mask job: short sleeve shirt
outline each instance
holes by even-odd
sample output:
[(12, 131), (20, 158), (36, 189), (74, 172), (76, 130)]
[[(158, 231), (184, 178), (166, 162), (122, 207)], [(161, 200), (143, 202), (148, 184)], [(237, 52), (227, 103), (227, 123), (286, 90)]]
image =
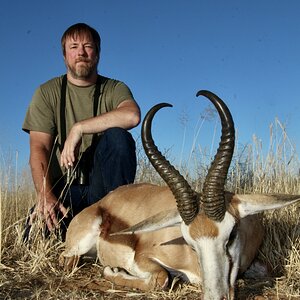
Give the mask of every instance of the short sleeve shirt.
[[(62, 80), (63, 76), (52, 79), (40, 86), (35, 92), (26, 114), (22, 129), (27, 132), (36, 131), (48, 133), (54, 137), (58, 136), (58, 147), (59, 145), (61, 131), (60, 116), (60, 105)], [(94, 116), (94, 95), (96, 84), (86, 87), (75, 86), (68, 81), (66, 90), (65, 119), (65, 127), (67, 135), (73, 124), (82, 120), (90, 118)], [(120, 81), (100, 76), (101, 87), (100, 88), (100, 97), (97, 111), (97, 115), (99, 115), (116, 109), (121, 102), (125, 100), (130, 100), (134, 101), (133, 95), (127, 85)], [(92, 139), (92, 135), (84, 135), (81, 146), (81, 152), (83, 152), (91, 145)], [(55, 165), (56, 164), (53, 176), (57, 178), (61, 175), (58, 171), (59, 151), (55, 151), (57, 152)]]

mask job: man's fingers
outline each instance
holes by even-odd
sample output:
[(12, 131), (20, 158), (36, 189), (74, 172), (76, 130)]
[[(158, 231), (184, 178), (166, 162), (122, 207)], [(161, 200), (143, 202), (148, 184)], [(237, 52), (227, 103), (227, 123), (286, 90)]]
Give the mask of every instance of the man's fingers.
[(44, 207), (43, 216), (47, 225), (48, 229), (51, 231), (56, 227), (58, 223), (57, 220), (55, 210), (55, 206), (53, 205), (49, 205)]
[(46, 220), (46, 224), (50, 232), (54, 229), (52, 220), (49, 214), (48, 217), (47, 215), (45, 222)]
[(61, 166), (67, 168), (71, 167), (73, 166), (75, 161), (75, 157), (71, 157), (73, 158), (61, 158)]
[(55, 226), (53, 227), (57, 227), (58, 223), (58, 220), (57, 220), (55, 212), (51, 212), (50, 214), (50, 218), (52, 222), (52, 224)]
[(61, 212), (60, 213), (64, 216), (62, 217), (67, 217), (68, 209), (63, 206), (63, 204), (58, 201), (50, 203), (44, 203), (43, 205), (39, 205), (35, 210), (30, 216), (30, 222), (32, 223), (34, 219), (35, 219), (37, 215), (40, 215), (45, 222), (47, 226), (50, 231), (54, 230), (54, 228), (59, 226), (59, 222), (57, 213)]
[(33, 211), (29, 216), (29, 225), (33, 225), (33, 223), (37, 215), (37, 212), (35, 208)]
[(75, 161), (75, 155), (74, 150), (75, 152), (75, 146), (77, 145), (69, 145), (68, 141), (66, 141), (64, 147), (63, 152), (62, 150), (61, 156), (60, 163), (61, 161), (61, 166), (63, 166), (67, 168), (70, 166), (74, 166), (73, 165)]
[(49, 230), (50, 231), (54, 230), (54, 228), (58, 226), (58, 221), (56, 217), (55, 211), (53, 211), (44, 215), (47, 226)]
[(67, 218), (68, 217), (67, 213), (68, 215), (68, 209), (63, 206), (64, 205), (60, 203), (59, 205), (59, 209), (63, 215), (63, 216)]

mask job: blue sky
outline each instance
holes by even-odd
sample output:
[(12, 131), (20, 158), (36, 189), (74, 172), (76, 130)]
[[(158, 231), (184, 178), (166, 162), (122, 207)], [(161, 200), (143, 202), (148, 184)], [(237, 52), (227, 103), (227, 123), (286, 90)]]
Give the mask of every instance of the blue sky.
[[(196, 92), (201, 89), (208, 89), (220, 96), (228, 105), (232, 113), (238, 134), (238, 143), (244, 145), (252, 142), (253, 133), (262, 140), (264, 147), (268, 149), (270, 136), (269, 125), (277, 118), (285, 125), (290, 140), (299, 153), (300, 141), (299, 99), (300, 95), (300, 23), (299, 19), (300, 1), (255, 0), (251, 1), (199, 1), (155, 0), (149, 1), (127, 0), (104, 1), (98, 0), (81, 1), (75, 0), (29, 1), (3, 0), (1, 4), (0, 18), (1, 44), (1, 113), (0, 154), (18, 151), (19, 164), (26, 164), (29, 156), (28, 135), (20, 130), (27, 107), (36, 88), (42, 83), (65, 72), (60, 46), (60, 37), (66, 28), (77, 22), (85, 22), (98, 30), (102, 38), (102, 49), (99, 68), (101, 74), (124, 81), (131, 89), (142, 110), (143, 117), (151, 106), (159, 102), (168, 102), (174, 105), (173, 109), (167, 108), (158, 113), (152, 133), (161, 149), (171, 149), (174, 156), (180, 159), (188, 154), (194, 142), (195, 132), (200, 131), (196, 144), (203, 146), (212, 144), (215, 127), (217, 128), (215, 143), (218, 143), (219, 132), (218, 119), (214, 118), (202, 127), (198, 128), (209, 102), (202, 98), (195, 98)], [(140, 126), (132, 132), (138, 138)]]

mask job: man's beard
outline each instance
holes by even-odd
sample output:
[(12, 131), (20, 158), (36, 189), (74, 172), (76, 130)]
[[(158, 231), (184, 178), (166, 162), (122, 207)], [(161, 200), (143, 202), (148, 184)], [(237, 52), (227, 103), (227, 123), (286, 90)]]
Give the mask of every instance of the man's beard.
[[(66, 65), (68, 69), (68, 70), (74, 79), (89, 79), (94, 73), (97, 68), (97, 61), (93, 61), (84, 59), (80, 59), (75, 62), (75, 65), (71, 66), (66, 60)], [(78, 64), (78, 62), (86, 62), (83, 64)]]

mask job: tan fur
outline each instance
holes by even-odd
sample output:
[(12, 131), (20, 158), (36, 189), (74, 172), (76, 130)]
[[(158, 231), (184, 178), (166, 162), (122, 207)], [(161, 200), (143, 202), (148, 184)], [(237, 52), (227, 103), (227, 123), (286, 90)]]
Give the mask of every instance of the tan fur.
[(195, 240), (201, 237), (211, 237), (209, 238), (217, 237), (219, 232), (217, 231), (219, 231), (215, 223), (210, 219), (202, 212), (203, 213), (198, 214), (194, 220), (191, 224), (189, 229), (191, 237)]
[(241, 203), (238, 197), (237, 198), (234, 194), (227, 192), (225, 194), (225, 198), (227, 209), (228, 212), (235, 217), (236, 220), (239, 220), (240, 218), (239, 212), (238, 209), (238, 205)]
[(87, 208), (73, 219), (70, 225), (67, 235), (65, 251), (61, 254), (61, 263), (67, 269), (71, 268), (74, 254), (78, 255), (75, 250), (78, 246), (78, 242), (88, 231), (94, 217), (103, 218), (103, 223), (99, 228), (99, 237), (97, 243), (97, 251), (99, 259), (102, 265), (113, 267), (120, 267), (133, 274), (137, 271), (133, 270), (136, 268), (145, 273), (145, 279), (142, 280), (137, 277), (133, 280), (127, 280), (119, 275), (104, 275), (110, 280), (118, 284), (147, 290), (164, 288), (168, 282), (168, 274), (164, 267), (160, 266), (158, 262), (162, 262), (168, 268), (181, 271), (185, 274), (186, 270), (198, 283), (200, 280), (200, 274), (196, 254), (186, 243), (183, 238), (179, 227), (164, 228), (158, 231), (140, 234), (108, 236), (108, 233), (117, 232), (135, 224), (157, 213), (158, 211), (176, 208), (176, 202), (170, 190), (166, 187), (160, 187), (148, 184), (139, 184), (135, 185), (124, 186), (111, 193), (97, 203)]
[[(68, 269), (72, 268), (78, 261), (80, 257), (92, 249), (97, 248), (97, 254), (102, 265), (106, 266), (104, 274), (105, 278), (119, 285), (145, 290), (162, 289), (166, 288), (168, 284), (168, 270), (179, 272), (189, 279), (193, 283), (201, 284), (202, 276), (200, 271), (199, 258), (196, 253), (186, 242), (183, 238), (180, 226), (170, 227), (144, 233), (132, 234), (119, 234), (111, 236), (110, 233), (115, 233), (132, 226), (164, 211), (169, 211), (176, 208), (176, 201), (168, 187), (161, 187), (149, 184), (136, 184), (121, 187), (112, 192), (98, 202), (84, 210), (71, 221), (67, 234), (65, 251), (61, 255), (60, 262)], [(263, 239), (263, 230), (260, 215), (248, 216), (240, 219), (239, 207), (246, 197), (227, 193), (225, 194), (227, 210), (234, 218), (237, 224), (241, 242), (241, 253), (239, 269), (241, 273), (247, 269), (254, 258)], [(194, 241), (201, 237), (217, 238), (219, 230), (215, 223), (200, 212), (188, 228), (190, 236)], [(123, 272), (113, 269), (117, 267), (127, 270)]]
[[(241, 243), (244, 250), (241, 254), (240, 260), (240, 273), (245, 272), (252, 262), (256, 256), (259, 248), (262, 242), (264, 234), (264, 230), (262, 222), (262, 214), (254, 214), (256, 215), (251, 215), (244, 218), (239, 221), (239, 228)], [(241, 203), (240, 199), (234, 195), (230, 195), (229, 201), (230, 205), (229, 204), (228, 211), (237, 219), (235, 220), (240, 220), (239, 212), (238, 207)], [(251, 243), (248, 242), (251, 241)]]
[[(111, 255), (111, 253), (129, 253), (133, 250), (137, 262), (142, 270), (146, 270), (151, 267), (153, 263), (152, 258), (162, 261), (168, 266), (175, 269), (185, 269), (189, 267), (183, 259), (176, 260), (169, 254), (183, 251), (182, 255), (188, 256), (195, 255), (183, 239), (179, 227), (167, 228), (157, 231), (140, 234), (110, 236), (103, 240), (102, 235), (97, 243), (101, 254), (101, 263), (104, 265), (124, 266), (126, 263), (121, 255)], [(122, 187), (118, 189), (118, 195), (122, 201), (122, 206), (117, 205), (116, 199), (109, 199), (115, 197), (113, 193), (99, 202), (102, 210), (109, 211), (112, 219), (112, 224), (110, 232), (114, 232), (119, 231), (133, 225), (162, 210), (172, 209), (176, 207), (176, 202), (172, 194), (168, 188), (145, 184), (141, 184), (132, 189), (132, 186)], [(197, 265), (191, 272), (198, 273)], [(128, 213), (132, 214), (128, 219)], [(128, 265), (127, 270), (131, 268)]]
[[(68, 231), (65, 250), (61, 256), (66, 258), (66, 268), (72, 267), (74, 249), (77, 245), (79, 240), (89, 231), (93, 219), (102, 217), (103, 221), (99, 229), (99, 238), (97, 244), (99, 259), (104, 266), (118, 266), (130, 270), (131, 267), (124, 258), (130, 256), (136, 258), (136, 262), (142, 270), (152, 270), (151, 264), (158, 265), (152, 260), (162, 261), (167, 266), (175, 270), (187, 271), (195, 276), (200, 282), (201, 278), (196, 254), (186, 243), (183, 238), (179, 227), (167, 228), (152, 232), (140, 234), (108, 236), (108, 233), (120, 231), (141, 221), (155, 214), (160, 211), (172, 209), (176, 207), (176, 202), (170, 190), (166, 187), (160, 187), (148, 184), (139, 184), (120, 187), (108, 195), (100, 201), (86, 209), (73, 219)], [(191, 233), (195, 238), (200, 235), (211, 236), (217, 236), (217, 229), (209, 219), (205, 215), (200, 214), (193, 223), (191, 227)]]
[(239, 272), (243, 274), (250, 265), (256, 256), (259, 248), (263, 240), (264, 232), (262, 221), (262, 215), (252, 215), (244, 218), (240, 221), (239, 228), (240, 235), (242, 247), (243, 251), (241, 252), (240, 263), (240, 268)]

